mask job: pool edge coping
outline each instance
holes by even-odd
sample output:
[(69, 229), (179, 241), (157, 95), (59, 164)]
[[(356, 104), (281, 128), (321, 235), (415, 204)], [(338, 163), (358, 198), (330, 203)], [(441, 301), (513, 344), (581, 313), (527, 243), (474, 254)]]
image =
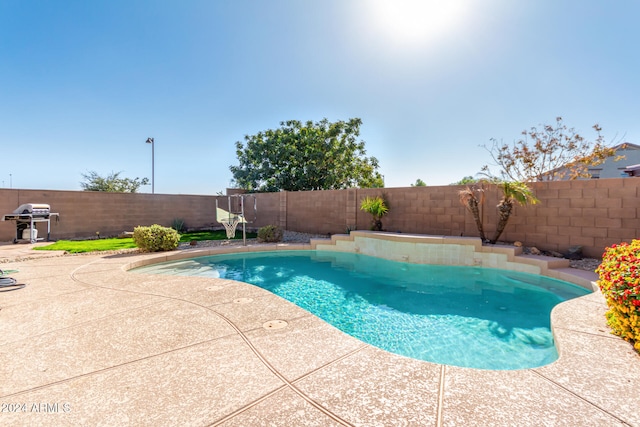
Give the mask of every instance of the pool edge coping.
[[(193, 258), (228, 254), (307, 250), (326, 250), (331, 246), (336, 247), (335, 252), (346, 252), (361, 253), (360, 250), (347, 251), (345, 246), (337, 249), (336, 242), (355, 242), (356, 238), (373, 239), (384, 241), (429, 245), (472, 246), (475, 253), (484, 253), (501, 256), (506, 259), (504, 267), (487, 266), (474, 264), (473, 266), (484, 268), (499, 268), (512, 271), (520, 271), (508, 267), (519, 263), (537, 268), (539, 272), (529, 272), (533, 274), (537, 274), (571, 283), (590, 291), (588, 294), (564, 301), (554, 306), (551, 312), (550, 328), (558, 351), (558, 359), (545, 366), (556, 364), (564, 356), (564, 338), (560, 337), (557, 331), (562, 330), (581, 333), (572, 323), (575, 319), (557, 315), (566, 305), (573, 306), (588, 298), (599, 298), (602, 305), (606, 303), (596, 283), (597, 276), (587, 271), (569, 268), (569, 261), (552, 257), (540, 255), (524, 255), (521, 247), (509, 245), (484, 246), (480, 238), (440, 236), (367, 231), (354, 231), (349, 234), (333, 234), (330, 239), (313, 239), (308, 243), (276, 243), (238, 246), (233, 245), (194, 250), (190, 249), (157, 254), (153, 254), (122, 266), (125, 271), (140, 267), (161, 263)], [(474, 369), (482, 371), (495, 371), (500, 372), (505, 370), (495, 370), (457, 367), (464, 369)], [(394, 261), (411, 262), (408, 260), (398, 260), (387, 256), (382, 258)], [(420, 361), (434, 365), (453, 366), (426, 361)], [(532, 367), (517, 370), (534, 370), (542, 367)], [(440, 265), (461, 265), (459, 264), (436, 264)]]

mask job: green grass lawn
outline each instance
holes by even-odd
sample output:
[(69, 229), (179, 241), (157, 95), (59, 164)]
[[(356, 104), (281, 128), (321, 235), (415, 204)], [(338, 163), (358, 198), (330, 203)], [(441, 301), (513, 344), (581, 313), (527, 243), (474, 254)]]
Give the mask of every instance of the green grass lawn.
[[(136, 246), (132, 238), (107, 238), (105, 239), (82, 240), (76, 241), (60, 240), (50, 245), (45, 246), (35, 247), (36, 250), (43, 250), (66, 251), (69, 253), (80, 253), (100, 251), (107, 251), (136, 248)], [(201, 231), (181, 234), (180, 242), (215, 240), (227, 240), (226, 232), (221, 229), (216, 231)], [(234, 239), (242, 239), (242, 232), (237, 230)], [(257, 237), (257, 233), (247, 233), (247, 238), (253, 238)]]

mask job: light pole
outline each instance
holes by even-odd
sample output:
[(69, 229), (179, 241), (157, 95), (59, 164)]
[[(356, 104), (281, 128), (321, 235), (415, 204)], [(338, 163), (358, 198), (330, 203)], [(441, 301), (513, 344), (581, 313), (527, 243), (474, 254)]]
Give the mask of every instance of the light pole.
[(152, 148), (152, 181), (151, 179), (152, 185), (152, 194), (154, 194), (154, 149), (154, 138), (151, 137), (146, 140), (146, 143), (150, 143)]

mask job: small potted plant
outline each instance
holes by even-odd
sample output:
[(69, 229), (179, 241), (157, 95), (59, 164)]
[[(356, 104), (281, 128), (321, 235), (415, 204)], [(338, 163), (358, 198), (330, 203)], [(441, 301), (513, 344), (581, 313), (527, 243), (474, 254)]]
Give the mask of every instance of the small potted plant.
[(360, 209), (372, 215), (371, 230), (378, 231), (382, 231), (382, 223), (381, 219), (388, 213), (389, 209), (388, 205), (383, 196), (379, 196), (371, 197), (367, 196), (361, 201)]

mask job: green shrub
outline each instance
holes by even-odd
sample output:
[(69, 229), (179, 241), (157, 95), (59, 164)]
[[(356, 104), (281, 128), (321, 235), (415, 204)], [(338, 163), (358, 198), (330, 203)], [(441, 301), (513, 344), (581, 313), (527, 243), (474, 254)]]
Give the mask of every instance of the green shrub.
[(640, 352), (640, 240), (633, 240), (631, 244), (623, 243), (606, 248), (602, 262), (596, 271), (599, 275), (598, 284), (607, 302), (609, 310), (606, 314), (607, 320), (613, 334), (617, 335), (633, 344), (635, 349)]
[(158, 223), (150, 226), (139, 226), (134, 228), (133, 237), (134, 242), (139, 249), (146, 252), (168, 251), (177, 248), (179, 244), (180, 236), (176, 230), (158, 225)]
[(282, 241), (283, 237), (283, 231), (280, 227), (273, 225), (268, 225), (263, 227), (258, 230), (258, 242), (278, 242)]
[(182, 233), (186, 231), (186, 224), (183, 218), (174, 218), (172, 222), (171, 228), (175, 230), (179, 233)]

